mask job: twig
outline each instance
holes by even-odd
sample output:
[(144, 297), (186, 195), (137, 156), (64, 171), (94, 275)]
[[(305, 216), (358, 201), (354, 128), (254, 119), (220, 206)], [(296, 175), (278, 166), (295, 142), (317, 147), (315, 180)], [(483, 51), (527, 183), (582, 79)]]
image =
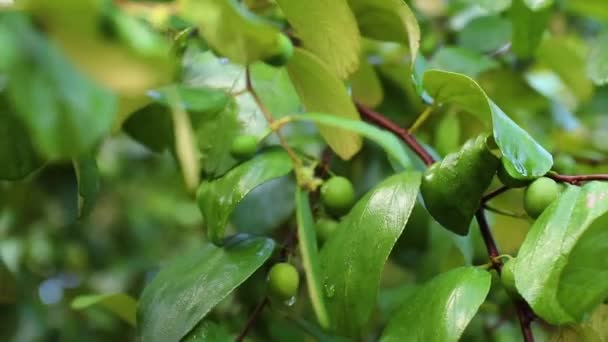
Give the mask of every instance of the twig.
[(496, 197), (509, 190), (510, 188), (506, 186), (503, 186), (483, 196), (482, 199), (481, 203), (484, 204)]
[(357, 103), (356, 106), (362, 116), (368, 120), (400, 137), (420, 158), (424, 163), (424, 164), (428, 166), (432, 165), (435, 161), (434, 159), (424, 148), (410, 133), (382, 115), (362, 105)]
[(254, 323), (257, 318), (262, 311), (269, 302), (269, 298), (265, 296), (257, 305), (252, 313), (249, 318), (246, 324), (240, 334), (235, 338), (235, 342), (239, 342), (243, 341), (253, 326)]
[(608, 181), (608, 174), (600, 174), (578, 175), (563, 175), (555, 173), (550, 173), (546, 176), (555, 180), (555, 181), (569, 183), (569, 184), (578, 185), (583, 182), (597, 180), (604, 181)]
[(505, 210), (497, 208), (494, 207), (487, 204), (483, 204), (482, 207), (487, 210), (495, 213), (500, 215), (521, 219), (526, 219), (528, 215), (522, 214), (524, 213), (521, 214)]
[(502, 263), (499, 258), (500, 253), (499, 253), (494, 239), (485, 215), (484, 208), (479, 208), (476, 213), (475, 216), (479, 226), (484, 242), (486, 246), (487, 252), (492, 262), (493, 268), (499, 272), (502, 267)]

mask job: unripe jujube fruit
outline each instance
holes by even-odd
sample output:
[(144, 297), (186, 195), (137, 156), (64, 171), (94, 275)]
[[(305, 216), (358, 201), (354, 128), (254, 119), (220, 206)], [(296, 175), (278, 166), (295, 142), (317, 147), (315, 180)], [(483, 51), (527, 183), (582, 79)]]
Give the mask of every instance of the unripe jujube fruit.
[(257, 150), (258, 140), (256, 136), (248, 135), (241, 135), (236, 137), (233, 141), (230, 149), (230, 153), (234, 158), (239, 159), (247, 159), (253, 156)]
[(526, 190), (524, 196), (524, 208), (530, 217), (537, 218), (554, 200), (558, 198), (561, 192), (561, 186), (551, 179), (546, 177), (541, 177), (530, 184)]
[(315, 226), (318, 239), (320, 242), (324, 242), (328, 240), (330, 236), (334, 233), (338, 226), (338, 222), (334, 220), (327, 218), (322, 218), (317, 221)]
[(273, 265), (269, 272), (268, 279), (270, 293), (279, 298), (285, 300), (290, 298), (296, 295), (299, 287), (299, 273), (293, 265), (284, 262)]
[(352, 184), (346, 177), (335, 176), (324, 182), (320, 189), (321, 199), (323, 203), (330, 213), (337, 215), (341, 215), (347, 212), (353, 204), (355, 200), (355, 192)]
[(278, 34), (276, 40), (276, 44), (275, 46), (276, 52), (270, 56), (264, 59), (264, 62), (270, 65), (279, 67), (285, 65), (291, 57), (293, 55), (294, 49), (293, 45), (290, 39), (286, 35), (282, 34)]

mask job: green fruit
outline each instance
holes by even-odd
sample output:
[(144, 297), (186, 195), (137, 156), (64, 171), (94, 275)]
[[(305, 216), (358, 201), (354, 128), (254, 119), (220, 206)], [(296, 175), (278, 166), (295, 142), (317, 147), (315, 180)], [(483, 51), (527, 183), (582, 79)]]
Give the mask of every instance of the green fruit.
[(275, 47), (277, 52), (264, 59), (264, 62), (270, 65), (279, 67), (285, 65), (291, 57), (293, 55), (294, 49), (293, 45), (290, 39), (286, 35), (282, 34), (278, 34)]
[(503, 164), (501, 163), (497, 171), (497, 175), (500, 181), (506, 186), (510, 188), (518, 188), (526, 186), (532, 181), (530, 180), (525, 180), (517, 179), (510, 175), (507, 171)]
[(298, 290), (299, 282), (299, 274), (294, 266), (288, 263), (278, 263), (273, 265), (268, 275), (269, 287), (270, 293), (278, 298), (286, 300), (296, 295)]
[(561, 187), (552, 179), (545, 177), (541, 177), (529, 185), (524, 194), (524, 207), (529, 216), (536, 219), (554, 200), (558, 198), (561, 192)]
[(338, 176), (329, 179), (322, 185), (320, 190), (321, 196), (321, 200), (330, 213), (337, 215), (341, 215), (347, 212), (351, 207), (355, 201), (355, 192), (352, 183), (346, 178)]
[(334, 220), (326, 218), (322, 218), (317, 221), (315, 226), (317, 235), (319, 241), (323, 242), (327, 241), (337, 228), (338, 226), (338, 222)]
[(256, 136), (250, 135), (242, 135), (236, 137), (233, 141), (230, 150), (232, 156), (237, 159), (247, 159), (251, 157), (256, 153), (257, 149), (257, 145), (258, 141)]
[(519, 296), (516, 286), (515, 282), (514, 267), (515, 263), (515, 259), (513, 258), (505, 262), (502, 268), (501, 273), (501, 281), (506, 291), (511, 295), (515, 295)]

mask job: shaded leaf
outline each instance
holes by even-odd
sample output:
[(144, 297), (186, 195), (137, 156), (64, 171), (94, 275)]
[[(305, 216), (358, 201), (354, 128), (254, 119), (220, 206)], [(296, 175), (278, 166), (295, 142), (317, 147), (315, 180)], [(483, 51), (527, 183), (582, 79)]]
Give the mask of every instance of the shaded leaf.
[(199, 27), (200, 33), (210, 45), (222, 55), (227, 57), (236, 63), (247, 64), (272, 56), (280, 52), (279, 38), (282, 34), (279, 30), (257, 17), (236, 1), (230, 0), (180, 0), (179, 3), (181, 16), (193, 22)]
[(75, 297), (71, 303), (71, 307), (76, 310), (83, 310), (95, 306), (99, 306), (109, 311), (134, 327), (136, 324), (136, 313), (137, 301), (129, 295), (122, 293), (115, 293), (113, 294), (102, 294), (82, 295)]
[(384, 331), (380, 341), (384, 342), (409, 340), (435, 342), (458, 341), (468, 324), (476, 313), (488, 294), (491, 283), (491, 275), (487, 271), (474, 267), (462, 267), (441, 274), (424, 285), (402, 303), (401, 308), (393, 317)]
[(215, 180), (205, 181), (200, 185), (197, 194), (197, 199), (209, 237), (216, 244), (221, 243), (231, 214), (236, 206), (252, 189), (269, 180), (283, 176), (292, 170), (292, 163), (285, 151), (267, 151), (235, 167), (222, 177)]
[(486, 56), (464, 48), (447, 46), (440, 49), (437, 52), (430, 61), (430, 68), (443, 70), (461, 73), (471, 77), (476, 77), (481, 73), (499, 67), (499, 64), (491, 58)]
[[(359, 114), (355, 107), (342, 82), (331, 74), (323, 62), (307, 51), (297, 48), (287, 66), (287, 70), (301, 101), (309, 112), (321, 112), (354, 120), (360, 120)], [(319, 126), (320, 132), (331, 148), (343, 159), (349, 159), (360, 150), (362, 143), (360, 135), (344, 130)]]
[(404, 228), (416, 201), (420, 184), (420, 174), (415, 172), (404, 172), (388, 178), (368, 192), (362, 199), (358, 201), (348, 215), (342, 220), (337, 229), (326, 242), (320, 254), (326, 300), (333, 327), (340, 334), (355, 336), (364, 328), (369, 321), (370, 315), (376, 303), (376, 299), (383, 267), (394, 245)]
[(100, 177), (95, 156), (87, 154), (76, 159), (73, 162), (78, 185), (78, 203), (79, 217), (82, 218), (87, 216), (91, 211), (96, 203), (100, 188)]
[(339, 128), (355, 132), (373, 141), (382, 147), (390, 158), (394, 159), (403, 169), (411, 168), (412, 162), (408, 154), (407, 149), (394, 134), (385, 131), (363, 121), (337, 117), (332, 115), (321, 113), (305, 113), (307, 114), (298, 115), (291, 117), (295, 121), (310, 121), (330, 127)]
[(506, 19), (496, 16), (483, 16), (471, 20), (460, 32), (458, 36), (459, 46), (482, 53), (492, 52), (501, 48), (511, 41), (511, 23)]
[(475, 115), (483, 122), (487, 124), (492, 123), (494, 138), (503, 155), (502, 161), (509, 174), (515, 179), (533, 179), (544, 175), (549, 171), (553, 163), (552, 156), (525, 131), (512, 120), (497, 106), (487, 96), (477, 83), (472, 79), (464, 75), (460, 74), (436, 70), (426, 70), (423, 81), (426, 89), (436, 102), (453, 104)]
[(179, 257), (164, 266), (151, 282), (145, 288), (141, 296), (137, 309), (138, 331), (141, 339), (147, 341), (177, 341), (188, 334), (210, 311), (216, 305), (244, 281), (267, 260), (272, 253), (275, 245), (273, 241), (265, 238), (236, 236), (230, 240), (221, 248), (209, 243)]
[(490, 184), (498, 168), (500, 160), (489, 149), (487, 145), (488, 135), (483, 134), (473, 139), (468, 140), (458, 152), (449, 154), (440, 162), (435, 163), (426, 171), (422, 180), (421, 191), (427, 210), (442, 226), (460, 235), (467, 235), (470, 224), (479, 206), (484, 193)]
[(538, 315), (548, 322), (554, 324), (573, 323), (580, 320), (584, 314), (603, 301), (608, 294), (608, 261), (602, 256), (608, 245), (608, 231), (605, 227), (608, 223), (608, 183), (598, 182), (590, 182), (581, 188), (569, 186), (559, 199), (553, 202), (535, 222), (520, 249), (514, 270), (517, 289)]
[(182, 342), (230, 342), (234, 341), (235, 337), (232, 333), (231, 335), (225, 326), (218, 323), (212, 322), (214, 321), (203, 320), (185, 337), (183, 338)]
[(350, 77), (350, 82), (352, 90), (352, 96), (353, 100), (364, 105), (372, 108), (377, 106), (382, 102), (384, 93), (381, 82), (375, 70), (366, 58), (362, 57), (359, 67)]
[[(305, 1), (275, 0), (298, 36), (302, 41), (305, 48), (313, 53), (322, 60), (332, 74), (343, 79), (357, 69), (361, 44), (360, 34), (355, 18), (348, 5), (346, 0), (309, 0)], [(316, 26), (312, 23), (321, 23)]]
[(116, 110), (116, 99), (110, 92), (93, 84), (77, 72), (56, 47), (49, 43), (40, 33), (36, 32), (29, 21), (18, 13), (3, 14), (5, 28), (9, 28), (19, 44), (16, 48), (19, 56), (19, 62), (11, 66), (7, 74), (9, 79), (6, 91), (8, 99), (15, 110), (15, 114), (20, 118), (27, 128), (37, 150), (45, 157), (52, 159), (67, 158), (84, 153), (93, 147), (102, 137), (110, 132)]
[(355, 15), (361, 33), (365, 36), (373, 39), (403, 43), (408, 42), (412, 64), (418, 53), (420, 38), (420, 29), (415, 16), (406, 2), (399, 0), (348, 0), (348, 3)]
[(298, 238), (300, 253), (302, 257), (302, 261), (306, 274), (306, 278), (309, 296), (318, 322), (325, 329), (329, 328), (330, 322), (325, 302), (322, 279), (320, 267), (316, 233), (314, 220), (310, 206), (308, 193), (298, 187), (296, 190), (296, 198), (295, 196), (298, 230)]
[(587, 61), (587, 76), (597, 85), (603, 85), (608, 83), (608, 32), (604, 32), (597, 37), (595, 41), (591, 46)]
[(519, 58), (528, 58), (534, 55), (537, 48), (541, 41), (544, 32), (547, 26), (550, 16), (550, 12), (549, 8), (535, 12), (533, 11), (524, 4), (524, 0), (513, 0), (512, 6), (509, 12), (509, 16), (512, 24), (512, 50)]

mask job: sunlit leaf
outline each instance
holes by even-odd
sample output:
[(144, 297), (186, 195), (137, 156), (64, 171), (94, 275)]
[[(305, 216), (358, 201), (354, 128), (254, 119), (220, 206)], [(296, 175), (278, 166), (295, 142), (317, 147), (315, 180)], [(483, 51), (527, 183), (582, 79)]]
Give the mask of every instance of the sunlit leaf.
[(122, 293), (115, 293), (113, 294), (103, 294), (81, 295), (76, 297), (71, 303), (71, 307), (76, 310), (83, 310), (95, 306), (99, 306), (109, 311), (134, 327), (136, 324), (136, 315), (137, 301), (129, 295)]
[(352, 98), (357, 102), (372, 108), (377, 106), (382, 102), (384, 94), (381, 82), (374, 68), (363, 56), (359, 66), (359, 68), (351, 75), (350, 80), (352, 91)]

